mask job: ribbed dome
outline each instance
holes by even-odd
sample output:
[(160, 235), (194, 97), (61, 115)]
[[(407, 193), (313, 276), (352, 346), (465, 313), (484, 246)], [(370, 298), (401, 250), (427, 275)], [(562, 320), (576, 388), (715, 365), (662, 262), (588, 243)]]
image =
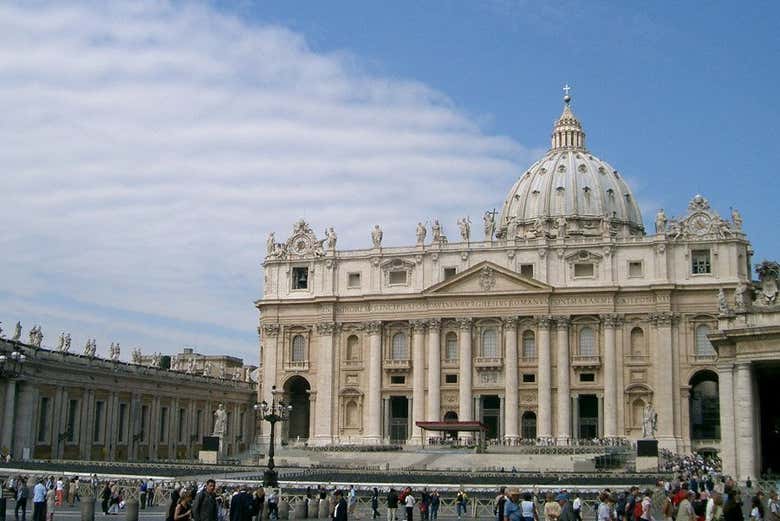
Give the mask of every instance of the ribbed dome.
[(626, 234), (644, 234), (640, 209), (627, 184), (612, 166), (596, 157), (585, 148), (585, 136), (581, 124), (573, 114), (567, 101), (562, 114), (555, 124), (552, 135), (552, 146), (545, 156), (531, 166), (512, 187), (504, 203), (498, 222), (497, 237), (507, 237), (514, 234), (519, 237), (538, 237), (543, 234), (558, 236), (564, 228), (566, 236), (587, 235), (603, 235), (607, 229), (614, 235), (622, 232)]

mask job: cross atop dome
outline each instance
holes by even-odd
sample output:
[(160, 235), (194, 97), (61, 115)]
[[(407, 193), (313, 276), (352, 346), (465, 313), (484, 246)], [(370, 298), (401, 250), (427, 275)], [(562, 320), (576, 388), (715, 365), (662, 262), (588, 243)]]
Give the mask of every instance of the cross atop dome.
[(574, 149), (585, 150), (585, 135), (580, 122), (573, 113), (570, 107), (571, 97), (569, 93), (572, 88), (567, 84), (563, 86), (565, 107), (562, 114), (555, 124), (553, 130), (551, 138), (551, 150), (568, 149)]
[(568, 84), (568, 83), (564, 85), (563, 90), (565, 95), (564, 96), (564, 102), (568, 104), (571, 100), (571, 96), (569, 94), (571, 88)]

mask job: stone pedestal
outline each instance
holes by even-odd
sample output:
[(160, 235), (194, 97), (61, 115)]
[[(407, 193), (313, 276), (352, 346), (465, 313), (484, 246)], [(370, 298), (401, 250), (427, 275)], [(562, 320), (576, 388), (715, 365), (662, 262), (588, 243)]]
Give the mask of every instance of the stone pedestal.
[(205, 451), (201, 450), (198, 454), (198, 459), (200, 463), (207, 464), (216, 464), (218, 461), (218, 451)]
[(659, 467), (658, 446), (659, 444), (657, 439), (643, 439), (637, 441), (636, 468), (636, 472), (657, 472)]
[(94, 521), (95, 517), (95, 497), (83, 497), (80, 501), (80, 515), (81, 521)]
[(291, 518), (296, 519), (305, 519), (307, 516), (307, 507), (305, 499), (297, 502), (292, 510), (292, 514)]
[(126, 521), (138, 521), (139, 517), (139, 504), (137, 500), (126, 501)]
[(319, 502), (317, 519), (327, 519), (329, 516), (329, 505), (327, 499), (320, 499)]
[(319, 500), (313, 498), (308, 501), (308, 510), (307, 517), (309, 518), (316, 519), (318, 516), (319, 504)]
[(288, 519), (289, 517), (290, 508), (289, 507), (289, 503), (285, 500), (280, 500), (278, 506), (279, 515), (279, 519)]

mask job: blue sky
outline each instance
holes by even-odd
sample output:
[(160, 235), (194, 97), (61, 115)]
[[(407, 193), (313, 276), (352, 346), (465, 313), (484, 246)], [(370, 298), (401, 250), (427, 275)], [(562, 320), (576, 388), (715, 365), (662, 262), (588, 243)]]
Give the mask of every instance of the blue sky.
[(65, 2), (6, 3), (0, 6), (0, 94), (4, 203), (0, 209), (0, 245), (7, 254), (0, 262), (0, 318), (6, 331), (16, 322), (42, 325), (49, 345), (61, 331), (71, 331), (77, 351), (89, 337), (97, 337), (99, 353), (118, 340), (126, 358), (136, 345), (146, 352), (173, 352), (188, 344), (202, 350), (256, 358), (256, 313), (251, 302), (262, 293), (261, 260), (268, 231), (285, 238), (297, 217), (304, 216), (319, 234), (325, 226), (336, 226), (340, 247), (367, 247), (371, 224), (383, 224), (386, 244), (411, 244), (416, 221), (438, 217), (450, 228), (461, 215), (479, 216), (486, 208), (499, 207), (517, 175), (547, 148), (552, 121), (561, 113), (561, 85), (573, 85), (574, 110), (585, 126), (589, 149), (621, 171), (630, 182), (649, 228), (657, 207), (679, 216), (694, 193), (702, 192), (724, 216), (732, 205), (741, 211), (758, 260), (778, 257), (777, 105), (779, 34), (773, 24), (780, 14), (778, 2), (727, 3), (723, 2), (532, 2), (489, 0), (478, 2), (183, 2), (115, 3)]

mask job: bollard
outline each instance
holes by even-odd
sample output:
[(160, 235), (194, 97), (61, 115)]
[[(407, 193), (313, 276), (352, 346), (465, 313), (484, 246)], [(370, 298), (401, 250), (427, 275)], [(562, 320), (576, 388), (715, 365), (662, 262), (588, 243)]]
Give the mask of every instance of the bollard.
[(328, 503), (327, 499), (320, 499), (319, 502), (317, 519), (325, 519), (329, 518)]
[(308, 513), (307, 517), (313, 519), (318, 518), (319, 506), (319, 499), (309, 499), (307, 503), (308, 503)]
[(279, 517), (279, 519), (288, 519), (289, 517), (289, 510), (290, 512), (289, 503), (285, 500), (281, 500), (278, 505)]
[(126, 521), (138, 521), (139, 517), (139, 504), (137, 500), (131, 500), (126, 503)]
[(95, 521), (95, 497), (86, 497), (81, 499), (80, 504), (81, 521)]
[(305, 519), (307, 514), (306, 502), (304, 498), (303, 500), (298, 501), (294, 506), (293, 511), (294, 511), (293, 515), (290, 519)]

